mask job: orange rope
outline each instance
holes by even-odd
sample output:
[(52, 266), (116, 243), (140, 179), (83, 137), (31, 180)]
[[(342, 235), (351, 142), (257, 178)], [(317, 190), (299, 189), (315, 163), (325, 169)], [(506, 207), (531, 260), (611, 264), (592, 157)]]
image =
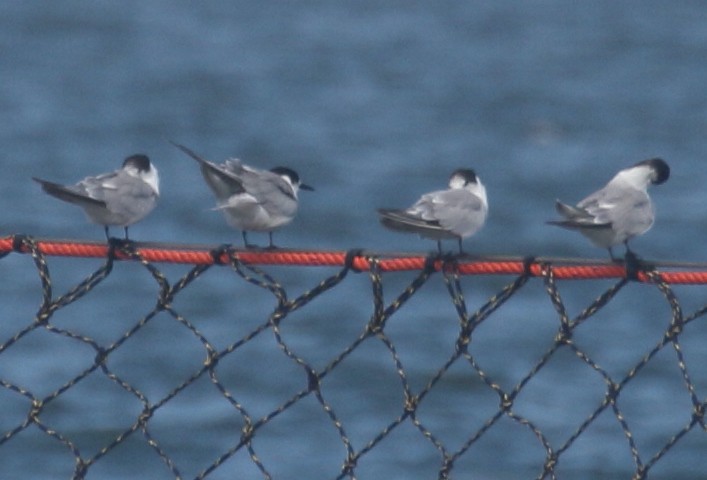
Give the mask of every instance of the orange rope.
[[(242, 250), (232, 248), (220, 254), (216, 263), (214, 252), (219, 252), (218, 248), (201, 245), (178, 245), (159, 243), (135, 242), (134, 247), (141, 258), (149, 262), (206, 265), (217, 263), (229, 264), (229, 252), (242, 263), (250, 265), (315, 266), (343, 267), (346, 263), (347, 252), (286, 250)], [(621, 263), (575, 259), (561, 259), (543, 258), (527, 262), (519, 258), (504, 259), (460, 257), (455, 259), (459, 273), (463, 275), (521, 275), (527, 270), (531, 276), (542, 276), (545, 269), (551, 268), (556, 279), (596, 279), (625, 278), (627, 274), (625, 266)], [(380, 270), (388, 272), (418, 270), (424, 269), (428, 258), (420, 253), (397, 254), (362, 251), (351, 258), (351, 267), (365, 272), (371, 268), (369, 258), (376, 258)], [(43, 255), (91, 258), (106, 258), (110, 247), (104, 242), (62, 240), (34, 239), (38, 249)], [(660, 270), (662, 281), (672, 284), (707, 284), (707, 264), (650, 262), (657, 267), (682, 267), (680, 271)], [(0, 256), (13, 252), (29, 253), (29, 249), (20, 241), (24, 238), (21, 234), (0, 238)], [(114, 257), (121, 260), (130, 260), (128, 255), (116, 248)], [(637, 279), (642, 282), (650, 282), (648, 275), (638, 271)], [(440, 271), (446, 264), (441, 260), (436, 260), (433, 267)]]

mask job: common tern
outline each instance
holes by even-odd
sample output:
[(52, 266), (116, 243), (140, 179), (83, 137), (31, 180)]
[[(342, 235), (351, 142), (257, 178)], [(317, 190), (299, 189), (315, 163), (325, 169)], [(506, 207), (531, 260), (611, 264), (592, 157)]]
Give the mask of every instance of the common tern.
[(550, 224), (578, 231), (588, 238), (595, 246), (608, 249), (611, 259), (616, 260), (611, 247), (623, 243), (627, 254), (633, 254), (628, 245), (629, 240), (648, 231), (653, 226), (655, 214), (653, 205), (647, 191), (648, 186), (661, 184), (668, 180), (670, 173), (669, 165), (660, 158), (645, 160), (618, 172), (614, 178), (604, 187), (585, 198), (574, 207), (556, 200), (556, 209), (565, 220), (547, 222)]
[(247, 231), (269, 232), (269, 247), (274, 248), (272, 235), (273, 231), (292, 222), (298, 210), (298, 190), (314, 190), (311, 186), (301, 183), (299, 176), (294, 170), (286, 167), (276, 167), (270, 170), (262, 170), (243, 164), (239, 159), (227, 159), (224, 163), (219, 164), (206, 160), (185, 146), (170, 142), (200, 164), (201, 174), (217, 199), (217, 210), (223, 211), (228, 224), (241, 230), (246, 248), (254, 246), (248, 243)]
[(426, 193), (415, 203), (407, 209), (379, 209), (380, 222), (387, 228), (398, 231), (416, 233), (423, 237), (437, 240), (439, 250), (441, 253), (441, 239), (457, 239), (459, 247), (459, 253), (463, 253), (462, 248), (462, 239), (470, 236), (477, 232), (484, 224), (488, 214), (488, 202), (485, 188), (481, 181), (474, 171), (470, 169), (458, 169), (451, 174), (449, 182), (449, 189)]
[(128, 240), (128, 227), (146, 217), (155, 208), (159, 194), (159, 180), (158, 171), (145, 154), (135, 154), (126, 158), (120, 169), (110, 173), (87, 177), (76, 184), (67, 186), (34, 177), (33, 180), (39, 183), (45, 192), (59, 199), (82, 207), (91, 222), (104, 226), (105, 236), (109, 239), (109, 226), (119, 226), (124, 228), (125, 239)]

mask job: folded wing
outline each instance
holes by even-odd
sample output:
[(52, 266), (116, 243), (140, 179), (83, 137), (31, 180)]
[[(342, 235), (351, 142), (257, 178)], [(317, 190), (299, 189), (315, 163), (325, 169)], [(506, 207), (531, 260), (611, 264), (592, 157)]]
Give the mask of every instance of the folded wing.
[(34, 177), (32, 177), (34, 181), (40, 184), (45, 192), (55, 197), (67, 202), (82, 205), (93, 205), (97, 207), (106, 207), (106, 203), (104, 200), (92, 197), (86, 190), (78, 185), (76, 186), (66, 186), (59, 184)]
[(456, 238), (469, 236), (479, 229), (483, 225), (487, 211), (479, 198), (467, 191), (459, 189), (434, 192), (424, 195), (412, 206), (406, 210), (382, 209), (378, 210), (382, 222), (386, 227), (396, 230), (416, 233), (433, 238)]
[(170, 142), (199, 163), (202, 174), (206, 182), (218, 199), (223, 201), (234, 195), (244, 193), (245, 191), (240, 177), (245, 170), (240, 161), (235, 159), (230, 159), (220, 165), (209, 161), (203, 158), (187, 147), (173, 142)]

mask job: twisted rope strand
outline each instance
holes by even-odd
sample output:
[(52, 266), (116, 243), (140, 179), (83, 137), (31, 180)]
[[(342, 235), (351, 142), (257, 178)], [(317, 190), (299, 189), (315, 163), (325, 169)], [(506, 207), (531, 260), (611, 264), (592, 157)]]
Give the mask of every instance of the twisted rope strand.
[[(113, 255), (116, 260), (199, 265), (229, 264), (233, 261), (249, 266), (259, 265), (345, 267), (350, 259), (350, 267), (356, 271), (368, 271), (372, 268), (368, 257), (377, 257), (381, 272), (424, 270), (428, 256), (418, 253), (361, 251), (351, 259), (344, 251), (294, 250), (284, 249), (225, 249), (218, 258), (214, 257), (214, 247), (203, 245), (178, 245), (165, 243), (135, 242), (128, 248), (115, 249)], [(521, 275), (526, 272), (533, 277), (543, 277), (543, 265), (552, 265), (554, 277), (559, 280), (572, 280), (628, 278), (627, 270), (624, 263), (574, 258), (539, 258), (529, 264), (521, 257), (475, 257), (466, 255), (455, 258), (456, 270), (460, 275)], [(33, 248), (24, 241), (17, 247), (17, 237), (26, 238), (22, 235), (11, 235), (0, 239), (0, 257), (12, 252), (32, 253), (33, 249), (45, 256), (56, 256), (90, 258), (107, 258), (111, 249), (108, 244), (99, 242), (67, 240), (35, 239)], [(638, 272), (637, 281), (644, 283), (655, 283), (654, 278), (648, 272), (655, 267), (662, 267), (661, 280), (667, 284), (707, 284), (707, 263), (677, 262), (651, 262), (645, 262), (646, 270)], [(434, 264), (434, 270), (440, 271), (446, 268), (447, 261), (441, 256)]]

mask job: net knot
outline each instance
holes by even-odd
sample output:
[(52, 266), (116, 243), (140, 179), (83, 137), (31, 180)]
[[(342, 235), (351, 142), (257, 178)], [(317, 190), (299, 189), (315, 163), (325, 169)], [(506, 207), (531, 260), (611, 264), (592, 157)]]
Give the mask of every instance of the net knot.
[(445, 254), (433, 252), (426, 256), (423, 268), (423, 272), (428, 274), (436, 271), (436, 267), (437, 263), (441, 261), (443, 264), (451, 258), (452, 258), (453, 254)]
[(693, 418), (694, 422), (699, 423), (703, 428), (707, 428), (705, 425), (705, 403), (701, 403), (694, 406), (693, 414)]
[(456, 342), (455, 349), (456, 347), (456, 352), (460, 354), (464, 354), (468, 352), (468, 347), (471, 341), (471, 335), (468, 328), (464, 328), (461, 333)]
[(514, 402), (513, 396), (510, 395), (504, 392), (503, 392), (501, 396), (501, 398), (500, 407), (502, 412), (506, 413), (510, 411), (513, 405), (513, 400)]
[(672, 341), (678, 337), (682, 332), (683, 328), (683, 324), (678, 322), (673, 322), (669, 327), (665, 333), (665, 339), (668, 341)]
[(271, 316), (269, 323), (274, 327), (278, 327), (282, 319), (286, 317), (289, 312), (286, 304), (280, 303)]
[(607, 404), (611, 404), (611, 405), (615, 404), (620, 392), (620, 385), (612, 381), (608, 386), (606, 396), (606, 400)]
[(131, 258), (137, 251), (134, 243), (132, 240), (113, 237), (108, 238), (108, 256), (112, 259), (116, 259), (116, 252), (122, 252)]
[(536, 262), (536, 255), (528, 255), (523, 257), (522, 261), (523, 269), (523, 276), (530, 277), (528, 276), (533, 276), (532, 267)]
[[(646, 274), (649, 278), (653, 278), (656, 271), (655, 265), (642, 260), (632, 251), (628, 251), (626, 254), (624, 259), (626, 275), (626, 279), (634, 281), (640, 281), (639, 276), (642, 273)], [(657, 278), (660, 282), (660, 277)]]
[(12, 240), (12, 250), (19, 253), (23, 253), (23, 248), (28, 242), (32, 238), (26, 234), (14, 234)]
[(444, 464), (440, 470), (438, 478), (441, 480), (446, 480), (450, 479), (451, 471), (453, 467), (453, 460), (447, 456), (445, 456)]
[(639, 465), (635, 474), (632, 478), (632, 480), (643, 480), (646, 478), (647, 470), (646, 472), (646, 467), (643, 465)]
[(98, 346), (96, 355), (94, 361), (95, 365), (102, 365), (105, 361), (108, 355), (106, 349), (103, 348)]
[(224, 255), (229, 259), (231, 255), (231, 251), (232, 247), (231, 244), (223, 244), (209, 251), (209, 253), (211, 256), (214, 264), (219, 265), (226, 265), (229, 263), (222, 260)]
[(344, 261), (344, 267), (349, 270), (359, 273), (363, 271), (363, 270), (355, 266), (355, 262), (356, 258), (363, 256), (364, 250), (365, 249), (355, 248), (353, 249), (349, 249), (346, 253)]
[(138, 423), (139, 425), (144, 427), (152, 416), (153, 416), (155, 409), (155, 407), (145, 407), (138, 417)]
[(549, 452), (544, 465), (544, 471), (547, 472), (553, 472), (557, 464), (558, 459), (556, 454)]
[(382, 333), (384, 329), (385, 317), (384, 315), (375, 315), (367, 325), (366, 328), (368, 335), (372, 336), (376, 336)]
[(40, 423), (38, 418), (44, 406), (43, 400), (37, 399), (33, 399), (31, 408), (28, 414), (28, 418), (31, 422), (36, 423)]
[(449, 272), (458, 273), (460, 255), (455, 254), (451, 253), (438, 253), (435, 259), (441, 263), (440, 270), (444, 272)]
[(76, 465), (74, 474), (74, 478), (85, 478), (88, 469), (89, 463), (89, 462), (83, 459), (77, 457), (76, 461)]
[(110, 237), (107, 243), (108, 246), (107, 253), (108, 262), (111, 269), (113, 261), (124, 259), (141, 260), (136, 244), (133, 240)]
[(417, 408), (419, 402), (419, 398), (417, 396), (406, 393), (405, 397), (404, 408), (406, 414), (409, 415), (415, 412)]
[(345, 461), (342, 466), (341, 474), (340, 478), (346, 476), (344, 477), (349, 477), (353, 478), (354, 477), (353, 473), (355, 468), (357, 464), (357, 460), (353, 453), (349, 452)]
[(209, 345), (207, 348), (207, 354), (206, 358), (204, 362), (204, 366), (210, 369), (216, 367), (220, 359), (219, 354)]
[(308, 391), (315, 391), (320, 389), (320, 378), (318, 374), (311, 368), (307, 368)]
[(248, 421), (243, 427), (241, 431), (241, 436), (240, 440), (241, 444), (249, 444), (251, 441), (255, 431), (252, 424)]
[(562, 323), (562, 324), (555, 338), (555, 343), (559, 345), (566, 345), (570, 344), (572, 339), (573, 333), (572, 331), (566, 323)]
[(53, 311), (52, 307), (47, 305), (48, 306), (43, 306), (37, 314), (36, 319), (35, 317), (35, 322), (40, 325), (46, 325), (51, 317)]

